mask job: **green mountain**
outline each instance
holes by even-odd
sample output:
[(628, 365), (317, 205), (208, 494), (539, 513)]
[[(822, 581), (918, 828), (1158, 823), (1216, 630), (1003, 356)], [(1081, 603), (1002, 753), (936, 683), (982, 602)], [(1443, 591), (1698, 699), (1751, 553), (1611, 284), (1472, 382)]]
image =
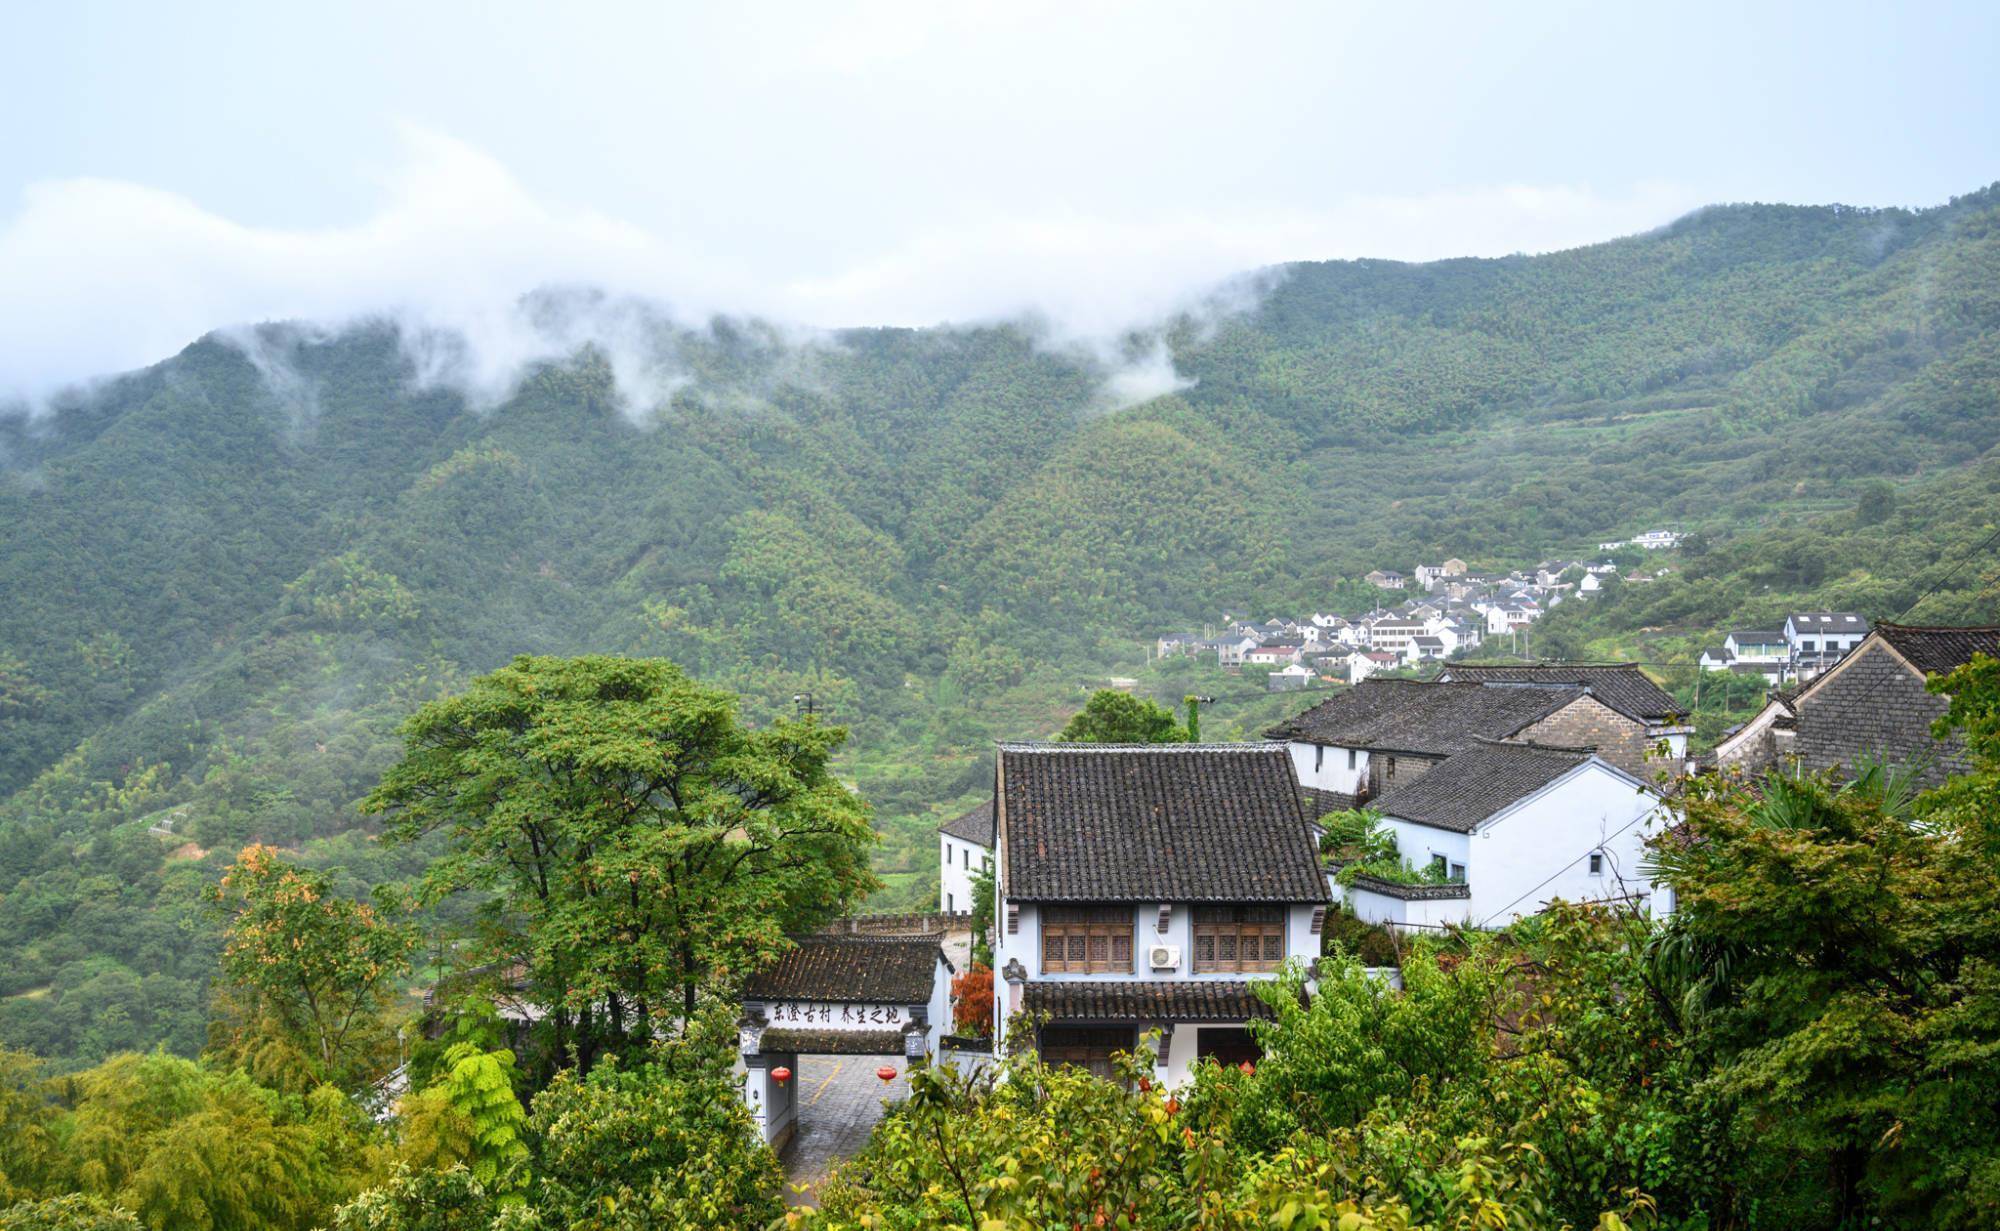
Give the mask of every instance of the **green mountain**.
[[(756, 322), (645, 326), (645, 358), (672, 376), (664, 403), (635, 407), (612, 376), (616, 356), (590, 346), (538, 369), (497, 407), (423, 379), (424, 340), (382, 323), (334, 333), (285, 325), (202, 339), (171, 359), (0, 425), (0, 1039), (85, 1062), (125, 1046), (199, 1047), (213, 946), (194, 894), (246, 840), (279, 842), (360, 882), (405, 874), (419, 857), (374, 849), (353, 806), (388, 760), (404, 713), (519, 652), (663, 653), (742, 693), (752, 719), (792, 713), (796, 695), (855, 733), (844, 767), (878, 808), (885, 910), (922, 904), (932, 891), (930, 826), (983, 787), (990, 739), (1053, 732), (1086, 684), (1142, 671), (1144, 638), (1245, 602), (1291, 611), (1366, 601), (1350, 581), (1368, 568), (1454, 554), (1485, 564), (1522, 563), (1671, 520), (1709, 546), (1667, 579), (1549, 619), (1555, 645), (1685, 654), (1713, 628), (1803, 602), (1959, 620), (1996, 611), (1992, 558), (1964, 560), (2000, 511), (2000, 186), (1924, 211), (1754, 206), (1709, 209), (1654, 233), (1546, 256), (1409, 265), (1377, 261), (1301, 264), (1266, 272), (1244, 310), (1183, 315), (1124, 341), (1135, 358), (1166, 346), (1184, 388), (1136, 407), (1106, 409), (1107, 361), (1050, 344), (1027, 327), (849, 331), (804, 343)], [(1206, 733), (1253, 732), (1279, 701), (1218, 705)], [(1218, 682), (1178, 663), (1144, 673), (1161, 696)]]

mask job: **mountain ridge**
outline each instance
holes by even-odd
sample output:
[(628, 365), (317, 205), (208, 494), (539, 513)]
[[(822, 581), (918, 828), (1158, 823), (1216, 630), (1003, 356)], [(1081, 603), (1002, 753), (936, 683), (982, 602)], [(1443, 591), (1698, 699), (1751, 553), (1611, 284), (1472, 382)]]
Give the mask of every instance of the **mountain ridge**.
[[(291, 845), (363, 882), (397, 874), (351, 807), (392, 753), (396, 724), (412, 707), (521, 652), (664, 654), (741, 693), (753, 721), (788, 715), (798, 693), (856, 732), (844, 769), (877, 805), (892, 907), (922, 902), (928, 825), (976, 790), (990, 740), (1051, 731), (1083, 682), (1137, 669), (1140, 638), (1246, 600), (1292, 610), (1364, 600), (1350, 579), (1430, 554), (1522, 563), (1667, 518), (1703, 531), (1718, 549), (1643, 599), (1628, 594), (1549, 626), (1579, 648), (1795, 599), (1895, 612), (1929, 586), (1991, 516), (2000, 408), (2000, 186), (1918, 212), (1748, 205), (1698, 213), (1654, 232), (1560, 253), (1433, 263), (1299, 263), (1238, 314), (1183, 314), (1127, 340), (1130, 354), (1165, 345), (1186, 388), (1118, 411), (1102, 407), (1103, 359), (1050, 346), (1020, 327), (836, 331), (835, 345), (804, 348), (754, 321), (691, 329), (656, 319), (646, 337), (677, 387), (642, 426), (617, 378), (628, 357), (585, 346), (535, 367), (495, 406), (425, 382), (396, 326), (257, 328), (255, 348), (213, 332), (164, 362), (59, 401), (47, 417), (0, 422), (0, 812), (0, 1038), (79, 1058), (91, 1017), (123, 1004), (127, 1044), (192, 1048), (211, 937), (179, 927), (190, 887), (251, 838)], [(1932, 607), (1952, 615), (1986, 611), (1992, 585), (1978, 569)], [(1858, 495), (1880, 481), (1900, 493), (1900, 511), (1879, 526), (1855, 523)], [(171, 846), (138, 824), (173, 810)]]

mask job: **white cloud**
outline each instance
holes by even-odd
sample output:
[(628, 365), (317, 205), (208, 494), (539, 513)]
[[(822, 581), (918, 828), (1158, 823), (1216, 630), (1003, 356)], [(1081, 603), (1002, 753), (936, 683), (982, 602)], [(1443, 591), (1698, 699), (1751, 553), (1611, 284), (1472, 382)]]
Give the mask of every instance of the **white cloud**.
[[(0, 394), (38, 398), (65, 384), (158, 361), (210, 329), (288, 318), (330, 324), (388, 314), (417, 329), (464, 335), (429, 373), (491, 396), (505, 389), (524, 361), (599, 340), (614, 354), (622, 386), (649, 399), (673, 386), (639, 343), (658, 311), (697, 321), (716, 311), (755, 314), (812, 327), (984, 320), (1030, 313), (1047, 322), (1056, 342), (1087, 344), (1107, 360), (1120, 333), (1195, 303), (1212, 286), (1246, 270), (1291, 260), (1357, 256), (1421, 259), (1555, 249), (1655, 226), (1697, 204), (1684, 189), (1657, 183), (1612, 196), (1576, 186), (1503, 185), (1428, 195), (1342, 197), (1310, 210), (1226, 210), (1130, 217), (1053, 210), (1041, 216), (974, 217), (929, 229), (832, 275), (762, 267), (757, 234), (684, 237), (538, 197), (494, 157), (433, 131), (404, 129), (405, 158), (370, 215), (349, 226), (290, 229), (243, 225), (171, 192), (105, 178), (44, 181), (31, 186), (0, 236)], [(519, 305), (524, 292), (549, 286), (601, 288), (606, 294), (589, 313), (535, 321)], [(1120, 372), (1117, 401), (1175, 387), (1178, 379), (1158, 353)]]

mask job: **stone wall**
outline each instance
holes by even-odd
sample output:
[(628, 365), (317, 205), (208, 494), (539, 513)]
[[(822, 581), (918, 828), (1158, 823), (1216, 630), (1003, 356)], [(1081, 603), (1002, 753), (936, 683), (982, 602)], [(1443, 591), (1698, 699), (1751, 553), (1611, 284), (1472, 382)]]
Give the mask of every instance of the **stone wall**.
[(1594, 747), (1605, 761), (1643, 781), (1649, 780), (1654, 767), (1647, 766), (1646, 759), (1650, 747), (1645, 726), (1590, 696), (1584, 696), (1531, 725), (1514, 738), (1525, 741), (1571, 747)]
[(1436, 763), (1437, 759), (1414, 755), (1371, 752), (1369, 760), (1368, 798), (1373, 799), (1400, 786), (1407, 785), (1420, 776)]
[(1947, 710), (1945, 698), (1926, 692), (1924, 681), (1884, 646), (1871, 642), (1852, 653), (1839, 669), (1799, 698), (1795, 751), (1805, 769), (1816, 771), (1838, 768), (1851, 772), (1866, 758), (1881, 756), (1895, 764), (1926, 763), (1921, 779), (1924, 786), (1936, 785), (1949, 775), (1965, 773), (1969, 767), (1960, 742), (1940, 743), (1930, 735), (1930, 724)]

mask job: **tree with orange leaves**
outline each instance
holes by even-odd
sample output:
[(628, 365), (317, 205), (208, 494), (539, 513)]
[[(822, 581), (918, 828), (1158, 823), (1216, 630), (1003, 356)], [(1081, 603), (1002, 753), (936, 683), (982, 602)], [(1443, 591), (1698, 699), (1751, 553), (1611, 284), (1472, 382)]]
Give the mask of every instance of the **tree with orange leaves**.
[(382, 1018), (399, 977), (407, 971), (416, 936), (414, 927), (393, 921), (394, 902), (364, 903), (336, 893), (330, 874), (287, 863), (268, 845), (246, 847), (206, 898), (226, 927), (221, 969), (240, 1015), (227, 1031), (223, 1046), (256, 1069), (255, 1055), (287, 1055), (306, 1072), (289, 1074), (283, 1086), (330, 1082), (350, 1088), (371, 1076), (372, 1060), (383, 1043)]

